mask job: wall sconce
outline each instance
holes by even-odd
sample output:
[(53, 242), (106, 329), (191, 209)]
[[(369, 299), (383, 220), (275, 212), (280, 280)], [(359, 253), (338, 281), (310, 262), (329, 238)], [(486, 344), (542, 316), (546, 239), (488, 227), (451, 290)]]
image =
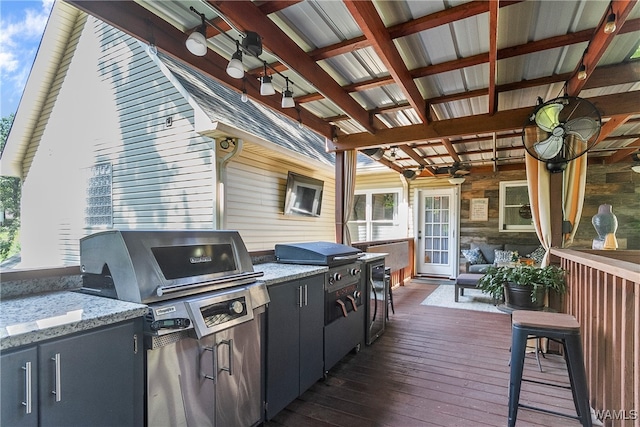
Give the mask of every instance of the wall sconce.
[(617, 29), (616, 20), (616, 16), (614, 12), (613, 14), (613, 11), (611, 3), (610, 3), (609, 7), (610, 13), (608, 16), (603, 30), (605, 34), (612, 34)]
[(287, 76), (286, 81), (286, 87), (284, 91), (282, 93), (282, 98), (281, 107), (284, 108), (291, 108), (295, 107), (295, 103), (293, 99), (293, 94), (291, 90), (289, 88), (289, 80)]
[(463, 177), (453, 177), (448, 179), (449, 183), (453, 184), (454, 185), (459, 185), (465, 182), (465, 178)]
[(206, 38), (206, 30), (205, 19), (204, 14), (199, 14), (202, 22), (201, 26), (190, 34), (185, 43), (188, 50), (193, 54), (197, 56), (205, 56), (207, 51)]
[(380, 148), (372, 148), (370, 149), (366, 149), (362, 150), (362, 153), (368, 156), (372, 159), (377, 161), (383, 158), (384, 154), (384, 149)]

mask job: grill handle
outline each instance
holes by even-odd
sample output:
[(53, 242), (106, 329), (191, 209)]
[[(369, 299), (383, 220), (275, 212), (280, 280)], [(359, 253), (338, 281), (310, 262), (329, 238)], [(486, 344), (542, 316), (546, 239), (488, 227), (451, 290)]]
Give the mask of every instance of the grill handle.
[(361, 253), (357, 253), (355, 254), (350, 255), (336, 256), (332, 258), (335, 260), (341, 261), (346, 260), (355, 260), (360, 258), (363, 254)]
[(252, 279), (263, 276), (264, 272), (253, 272), (249, 273), (246, 273), (228, 276), (208, 282), (188, 285), (181, 285), (159, 286), (156, 289), (156, 293), (158, 297), (168, 294), (191, 289), (233, 282), (240, 282), (241, 280)]

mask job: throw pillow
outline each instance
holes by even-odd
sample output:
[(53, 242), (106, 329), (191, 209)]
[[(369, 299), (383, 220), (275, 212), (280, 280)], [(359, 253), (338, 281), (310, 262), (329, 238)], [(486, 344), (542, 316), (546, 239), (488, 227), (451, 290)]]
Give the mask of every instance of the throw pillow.
[(512, 261), (513, 255), (513, 251), (499, 250), (495, 249), (495, 264), (498, 265), (502, 263), (508, 263)]
[(469, 263), (473, 265), (478, 264), (486, 264), (487, 262), (479, 248), (474, 248), (476, 249), (461, 250), (464, 256), (469, 262)]
[(544, 248), (540, 246), (532, 252), (531, 253), (527, 255), (527, 257), (533, 259), (536, 264), (540, 264), (541, 263), (546, 252)]

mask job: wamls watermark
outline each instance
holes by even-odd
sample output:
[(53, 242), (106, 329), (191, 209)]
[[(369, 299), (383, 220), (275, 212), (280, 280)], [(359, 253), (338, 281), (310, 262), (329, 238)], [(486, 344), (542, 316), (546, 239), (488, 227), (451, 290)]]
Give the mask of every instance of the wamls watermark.
[(595, 409), (594, 414), (597, 419), (601, 421), (614, 420), (620, 420), (625, 421), (632, 420), (636, 420), (640, 419), (640, 413), (637, 409), (627, 410), (613, 410), (605, 409), (603, 410)]

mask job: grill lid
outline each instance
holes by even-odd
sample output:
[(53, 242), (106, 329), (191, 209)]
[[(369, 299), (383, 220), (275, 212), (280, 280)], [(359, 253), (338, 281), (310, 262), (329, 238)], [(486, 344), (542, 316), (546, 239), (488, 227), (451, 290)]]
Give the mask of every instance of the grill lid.
[(264, 273), (254, 271), (250, 256), (238, 232), (234, 231), (190, 230), (179, 231), (107, 230), (80, 239), (80, 251), (84, 291), (133, 302), (149, 303), (253, 282)]
[(323, 265), (332, 266), (349, 263), (363, 255), (361, 250), (353, 247), (341, 244), (329, 242), (318, 241), (316, 242), (310, 242), (279, 244), (275, 244), (275, 254), (277, 262), (293, 264)]

